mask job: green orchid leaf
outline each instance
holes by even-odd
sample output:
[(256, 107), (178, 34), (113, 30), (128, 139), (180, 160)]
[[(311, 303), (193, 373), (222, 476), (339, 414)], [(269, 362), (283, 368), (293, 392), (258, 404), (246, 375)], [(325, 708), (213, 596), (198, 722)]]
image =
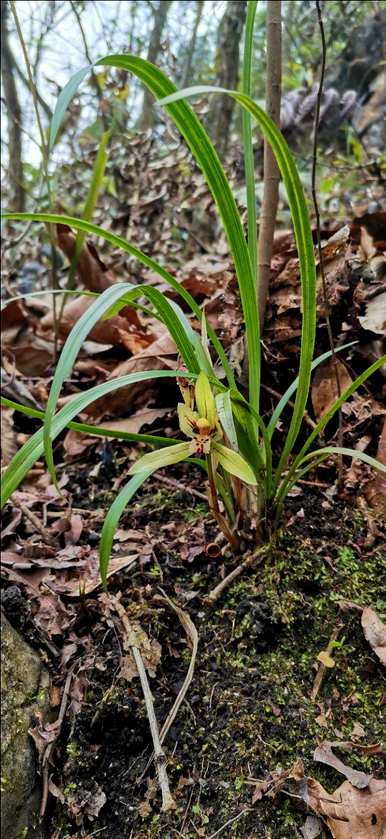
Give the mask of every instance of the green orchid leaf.
[(159, 469), (179, 462), (186, 459), (195, 452), (195, 448), (193, 442), (183, 442), (164, 448), (159, 451), (150, 452), (142, 457), (133, 465), (129, 471), (130, 475), (138, 474), (148, 470), (155, 471)]
[(220, 465), (228, 472), (248, 484), (256, 486), (257, 485), (257, 481), (252, 469), (240, 454), (217, 442), (213, 442), (210, 450), (213, 451)]
[(107, 583), (107, 576), (108, 568), (114, 536), (121, 516), (125, 508), (144, 481), (151, 475), (152, 470), (147, 470), (139, 473), (131, 478), (120, 491), (117, 497), (111, 506), (106, 516), (102, 530), (99, 550), (100, 558), (99, 568), (103, 587), (106, 591)]
[(239, 447), (235, 425), (233, 416), (231, 399), (229, 390), (216, 395), (215, 400), (216, 407), (219, 419), (224, 432), (233, 450), (238, 451)]

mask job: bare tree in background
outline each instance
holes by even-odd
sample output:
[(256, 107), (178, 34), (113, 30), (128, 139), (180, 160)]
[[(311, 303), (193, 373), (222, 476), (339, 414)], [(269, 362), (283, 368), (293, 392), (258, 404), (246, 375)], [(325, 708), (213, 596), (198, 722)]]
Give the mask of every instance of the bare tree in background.
[[(246, 16), (246, 0), (228, 0), (223, 17), (219, 25), (216, 60), (217, 76), (217, 84), (228, 89), (237, 89), (239, 78), (239, 64), (240, 44)], [(235, 103), (231, 97), (225, 95), (216, 97), (213, 102), (213, 108), (211, 120), (212, 135), (219, 155), (224, 155), (227, 149), (232, 118)]]
[[(270, 146), (265, 139), (264, 144), (264, 189), (260, 220), (258, 260), (259, 292), (259, 306), (260, 328), (263, 329), (266, 304), (268, 298), (271, 266), (271, 260), (278, 201), (280, 173), (274, 156)], [(282, 60), (281, 17), (281, 0), (270, 0), (267, 4), (267, 54), (266, 77), (266, 112), (279, 128), (280, 126), (281, 84)]]
[[(160, 51), (162, 35), (166, 21), (169, 8), (170, 8), (172, 0), (159, 0), (158, 6), (154, 11), (154, 22), (147, 55), (147, 60), (155, 64)], [(144, 131), (150, 128), (153, 123), (153, 113), (152, 109), (154, 98), (146, 87), (144, 94), (142, 110), (139, 122), (139, 129)]]
[(9, 166), (9, 175), (12, 192), (11, 199), (12, 209), (20, 212), (24, 210), (25, 202), (25, 192), (23, 186), (22, 147), (22, 113), (19, 101), (15, 78), (16, 63), (9, 42), (8, 19), (8, 3), (4, 3), (2, 7), (1, 22), (1, 53), (2, 57), (1, 72), (7, 117)]
[(196, 15), (192, 35), (187, 52), (186, 60), (181, 82), (181, 87), (183, 88), (190, 84), (190, 80), (192, 67), (196, 44), (198, 30), (203, 11), (204, 4), (204, 0), (197, 0), (196, 5)]

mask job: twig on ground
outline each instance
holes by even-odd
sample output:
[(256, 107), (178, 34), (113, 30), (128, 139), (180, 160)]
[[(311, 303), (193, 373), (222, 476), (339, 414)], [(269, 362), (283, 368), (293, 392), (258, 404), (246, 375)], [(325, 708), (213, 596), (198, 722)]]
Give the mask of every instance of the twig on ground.
[(213, 605), (220, 597), (223, 593), (225, 589), (229, 587), (233, 582), (236, 579), (248, 568), (263, 561), (264, 558), (270, 547), (268, 544), (259, 548), (255, 551), (241, 563), (229, 574), (206, 596), (205, 600), (209, 605)]
[(73, 665), (69, 671), (65, 683), (56, 726), (55, 739), (48, 743), (44, 752), (42, 760), (43, 772), (43, 785), (42, 798), (40, 810), (40, 817), (44, 816), (47, 804), (48, 796), (48, 782), (49, 762), (52, 751), (61, 731), (62, 726), (67, 706), (74, 669), (75, 665)]
[(198, 646), (198, 633), (188, 613), (173, 603), (173, 602), (160, 587), (162, 597), (156, 596), (156, 599), (166, 602), (169, 606), (177, 615), (186, 633), (192, 644), (192, 652), (188, 670), (182, 686), (176, 699), (162, 727), (160, 737), (162, 743), (175, 719), (192, 681), (193, 677)]
[(183, 484), (176, 480), (160, 475), (157, 471), (153, 477), (158, 481), (172, 488), (179, 490), (180, 492), (187, 493), (204, 501), (207, 502), (207, 496), (194, 488)]
[[(188, 670), (182, 686), (174, 703), (162, 727), (160, 734), (160, 742), (163, 743), (168, 732), (176, 717), (181, 705), (184, 700), (193, 678), (198, 646), (198, 634), (196, 628), (187, 612), (176, 606), (163, 589), (159, 588), (162, 596), (155, 594), (155, 599), (159, 602), (164, 602), (176, 613), (186, 633), (192, 644), (192, 652)], [(155, 755), (152, 755), (147, 764), (138, 781), (143, 778)]]
[[(13, 499), (13, 503), (31, 523), (34, 527), (39, 533), (42, 537), (44, 541), (52, 543), (52, 538), (44, 526), (40, 521), (38, 517), (23, 503)], [(63, 513), (60, 514), (63, 516)]]
[[(268, 393), (280, 400), (282, 396), (279, 392), (268, 386), (262, 383), (262, 388)], [(316, 427), (317, 423), (312, 420), (307, 411), (304, 411), (304, 422), (309, 425), (313, 429)], [(288, 400), (287, 404), (290, 408), (294, 409), (294, 403), (292, 400)]]
[[(323, 91), (326, 63), (326, 57), (327, 49), (324, 29), (319, 0), (315, 0), (322, 48), (320, 79), (316, 102), (313, 144), (311, 189), (316, 221), (317, 245), (320, 275), (321, 275), (324, 313), (332, 359), (337, 392), (337, 398), (341, 396), (341, 387), (338, 366), (338, 361), (335, 349), (330, 317), (330, 308), (328, 300), (328, 293), (321, 242), (321, 224), (316, 189), (317, 150), (321, 103)], [(343, 447), (343, 435), (342, 412), (339, 408), (338, 417), (339, 426), (338, 431), (338, 446)], [(338, 455), (338, 488), (342, 488), (343, 474), (343, 462), (342, 455)]]
[(207, 838), (209, 839), (214, 839), (228, 826), (236, 821), (244, 815), (253, 810), (253, 808), (246, 808), (241, 810), (237, 815), (231, 818), (218, 829)]
[(111, 595), (109, 597), (110, 602), (118, 614), (120, 618), (124, 633), (124, 647), (130, 651), (135, 662), (140, 680), (145, 702), (147, 714), (153, 742), (156, 767), (159, 785), (161, 790), (162, 798), (162, 811), (165, 812), (176, 809), (176, 804), (170, 792), (169, 783), (166, 766), (166, 757), (161, 745), (158, 725), (155, 714), (153, 700), (147, 675), (140, 650), (137, 644), (136, 634), (131, 625), (124, 608), (117, 596)]
[[(315, 702), (328, 668), (321, 662), (317, 673), (314, 682), (311, 694), (311, 701)], [(333, 631), (330, 638), (328, 645), (326, 649), (326, 653), (331, 654), (334, 647), (334, 643), (337, 639), (338, 635), (342, 628), (342, 624), (339, 624)]]

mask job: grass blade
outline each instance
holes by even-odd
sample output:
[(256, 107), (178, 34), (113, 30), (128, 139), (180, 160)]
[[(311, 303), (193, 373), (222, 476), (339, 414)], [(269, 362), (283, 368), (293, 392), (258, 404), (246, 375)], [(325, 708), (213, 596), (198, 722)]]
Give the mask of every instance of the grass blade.
[(102, 530), (99, 550), (100, 554), (100, 573), (103, 587), (106, 591), (107, 583), (107, 576), (108, 568), (114, 536), (121, 516), (125, 508), (140, 487), (151, 474), (151, 470), (147, 470), (133, 476), (120, 491), (107, 513)]
[(326, 412), (309, 435), (301, 450), (295, 458), (289, 469), (287, 475), (283, 478), (277, 469), (273, 489), (273, 495), (276, 491), (275, 505), (279, 504), (286, 495), (290, 484), (296, 471), (307, 455), (309, 449), (314, 441), (321, 433), (336, 413), (349, 398), (362, 384), (386, 362), (386, 355), (376, 361), (355, 380), (341, 395), (333, 404), (330, 409)]
[(65, 113), (70, 103), (74, 97), (80, 85), (86, 76), (90, 71), (90, 66), (87, 66), (76, 72), (65, 86), (59, 95), (51, 122), (49, 138), (49, 151), (51, 151), (55, 143), (61, 123), (62, 123)]
[[(118, 378), (95, 386), (84, 393), (78, 394), (53, 417), (51, 433), (51, 440), (55, 439), (74, 417), (99, 398), (136, 382), (160, 378), (195, 377), (185, 371), (149, 371), (133, 373)], [(22, 447), (16, 454), (3, 475), (1, 489), (1, 506), (3, 506), (34, 464), (42, 456), (44, 449), (44, 429), (39, 429)]]
[[(248, 235), (247, 239), (253, 273), (258, 284), (257, 269), (257, 227), (254, 170), (254, 164), (251, 115), (243, 108), (242, 117), (242, 128), (244, 152), (244, 159), (247, 205)], [(247, 7), (247, 12), (245, 30), (245, 38), (243, 58), (242, 91), (245, 95), (251, 96), (252, 61), (253, 51), (253, 32), (258, 0), (249, 0)]]
[[(278, 421), (283, 411), (291, 397), (298, 387), (299, 381), (299, 377), (296, 378), (282, 396), (274, 411), (267, 427), (267, 430), (270, 440), (277, 426)], [(331, 357), (333, 353), (329, 350), (319, 356), (312, 362), (311, 371), (312, 371), (324, 361)], [(334, 352), (337, 353), (342, 352), (343, 350), (351, 347), (358, 343), (358, 341), (353, 341), (335, 349)]]
[(312, 359), (314, 349), (316, 322), (316, 271), (312, 235), (305, 196), (296, 165), (286, 142), (279, 129), (261, 108), (247, 95), (210, 86), (197, 86), (180, 91), (165, 98), (160, 104), (168, 105), (183, 97), (214, 93), (228, 93), (248, 111), (258, 124), (265, 138), (270, 145), (281, 173), (286, 190), (294, 229), (299, 261), (302, 297), (302, 330), (299, 369), (299, 381), (290, 425), (279, 462), (278, 471), (282, 474), (300, 430), (309, 391)]
[[(93, 169), (90, 186), (83, 213), (84, 220), (90, 222), (95, 209), (103, 179), (107, 160), (107, 146), (111, 135), (111, 131), (105, 131), (102, 135)], [(80, 256), (86, 236), (86, 231), (78, 231), (76, 238), (74, 253), (71, 263), (67, 284), (68, 289), (73, 288), (73, 282), (76, 272)]]
[[(91, 424), (74, 422), (70, 421), (66, 426), (67, 427), (89, 436), (103, 437), (128, 441), (128, 442), (145, 443), (152, 445), (167, 445), (176, 444), (180, 441), (156, 435), (121, 431), (101, 426), (95, 426)], [(44, 420), (44, 412), (39, 410), (30, 408), (8, 399), (4, 397), (0, 397), (0, 401), (1, 405), (12, 409), (29, 417)]]
[[(200, 321), (205, 316), (194, 299), (174, 277), (160, 265), (141, 251), (128, 243), (125, 239), (82, 219), (75, 218), (63, 215), (46, 213), (18, 213), (4, 212), (1, 217), (15, 220), (36, 221), (58, 224), (65, 224), (76, 229), (81, 230), (100, 237), (126, 252), (156, 273), (170, 285), (181, 297)], [(207, 332), (212, 344), (218, 355), (230, 386), (235, 387), (234, 374), (220, 341), (211, 327), (207, 323)], [(93, 296), (93, 292), (82, 292), (89, 296)], [(60, 294), (66, 291), (60, 289)], [(169, 301), (171, 305), (173, 301)]]
[[(234, 261), (245, 319), (249, 361), (250, 365), (250, 397), (254, 406), (258, 411), (260, 388), (260, 346), (255, 279), (241, 221), (231, 189), (219, 159), (205, 130), (189, 105), (182, 101), (167, 106), (166, 110), (181, 133), (199, 164), (210, 188), (219, 210)], [(107, 56), (96, 62), (96, 66), (109, 66), (121, 68), (131, 72), (144, 83), (158, 100), (176, 92), (176, 87), (163, 72), (154, 65), (144, 59), (126, 54)], [(60, 95), (55, 111), (51, 128), (51, 143), (55, 138), (65, 111), (87, 72), (92, 68), (84, 68), (74, 75)]]

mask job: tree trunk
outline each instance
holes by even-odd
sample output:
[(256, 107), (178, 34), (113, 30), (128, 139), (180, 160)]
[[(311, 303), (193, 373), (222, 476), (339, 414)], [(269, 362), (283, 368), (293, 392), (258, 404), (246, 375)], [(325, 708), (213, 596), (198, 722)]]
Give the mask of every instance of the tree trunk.
[(20, 212), (24, 211), (25, 201), (25, 192), (23, 186), (22, 147), (22, 114), (15, 79), (15, 60), (9, 43), (8, 22), (8, 3), (4, 3), (1, 18), (1, 49), (2, 59), (1, 74), (3, 83), (4, 95), (7, 117), (9, 168), (9, 174), (11, 189), (11, 205), (13, 210)]
[[(154, 12), (154, 23), (149, 45), (147, 56), (148, 61), (155, 63), (160, 51), (162, 35), (169, 8), (171, 5), (171, 0), (159, 0), (159, 4), (157, 8)], [(148, 130), (153, 125), (153, 111), (152, 109), (154, 98), (150, 91), (146, 88), (144, 93), (142, 110), (139, 122), (139, 129), (143, 131)]]
[[(246, 14), (246, 0), (228, 0), (224, 15), (219, 26), (216, 61), (217, 69), (217, 84), (228, 89), (236, 89), (239, 81), (239, 59), (240, 45)], [(225, 155), (228, 144), (233, 112), (235, 103), (231, 97), (225, 95), (214, 98), (211, 123), (213, 136), (216, 148), (220, 156)]]
[(184, 88), (190, 84), (191, 84), (191, 73), (197, 37), (198, 28), (201, 20), (204, 4), (204, 0), (197, 0), (196, 9), (196, 16), (192, 36), (187, 53), (185, 66), (181, 82), (181, 87)]
[[(268, 143), (264, 140), (264, 192), (260, 220), (258, 257), (259, 295), (259, 307), (260, 329), (263, 330), (266, 305), (269, 289), (272, 251), (278, 200), (280, 173), (274, 156)], [(282, 57), (281, 50), (281, 0), (270, 0), (267, 4), (267, 61), (266, 84), (266, 112), (279, 128), (280, 126), (281, 82)]]

